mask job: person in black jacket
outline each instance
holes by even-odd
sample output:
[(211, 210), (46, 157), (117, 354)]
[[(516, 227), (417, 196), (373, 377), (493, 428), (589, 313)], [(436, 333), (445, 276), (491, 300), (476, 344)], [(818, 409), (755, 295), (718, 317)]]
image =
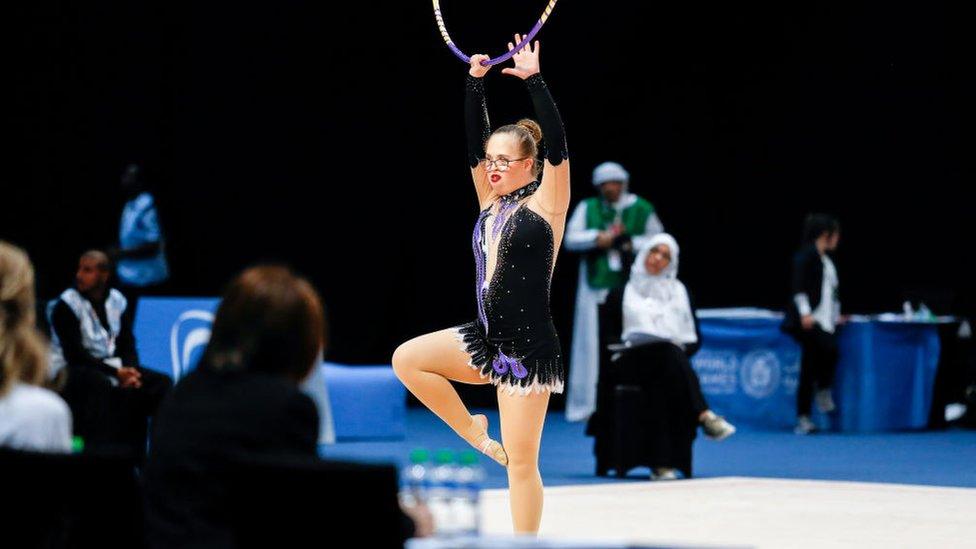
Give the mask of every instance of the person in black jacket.
[[(214, 320), (211, 339), (197, 369), (182, 379), (164, 402), (158, 414), (145, 475), (147, 541), (150, 547), (193, 547), (220, 548), (241, 546), (242, 540), (235, 539), (232, 495), (239, 468), (258, 460), (316, 460), (319, 417), (313, 400), (298, 387), (320, 360), (324, 347), (325, 320), (320, 298), (309, 282), (283, 267), (261, 266), (247, 269), (234, 280), (225, 293)], [(377, 526), (402, 529), (401, 540), (415, 534), (413, 522), (403, 516), (402, 524)], [(309, 504), (298, 500), (255, 502), (274, 506), (279, 514), (284, 506)]]
[(794, 254), (792, 270), (792, 299), (788, 305), (782, 329), (794, 337), (802, 348), (802, 354), (799, 385), (797, 391), (797, 423), (794, 431), (799, 434), (807, 434), (817, 430), (810, 417), (815, 390), (818, 408), (828, 414), (836, 409), (832, 396), (832, 387), (838, 356), (836, 329), (842, 322), (839, 293), (839, 280), (836, 268), (828, 253), (837, 249), (840, 236), (840, 225), (836, 218), (823, 214), (811, 214), (806, 218), (804, 230), (804, 245)]

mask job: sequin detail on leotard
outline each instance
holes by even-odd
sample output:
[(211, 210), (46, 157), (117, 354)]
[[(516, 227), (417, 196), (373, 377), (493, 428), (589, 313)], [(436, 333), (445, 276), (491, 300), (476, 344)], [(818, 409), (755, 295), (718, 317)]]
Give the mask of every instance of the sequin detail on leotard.
[[(478, 320), (456, 327), (456, 336), (470, 357), (469, 365), (478, 370), (482, 378), (487, 378), (495, 385), (507, 387), (509, 394), (549, 391), (555, 393), (563, 392), (564, 379), (559, 341), (549, 313), (549, 292), (554, 250), (552, 230), (548, 222), (519, 202), (538, 190), (539, 183), (534, 182), (500, 198), (498, 213), (492, 215), (490, 206), (481, 212), (475, 225), (472, 240), (476, 269)], [(490, 248), (489, 242), (497, 242), (492, 279), (487, 279)], [(494, 215), (491, 230), (487, 230), (486, 221)]]

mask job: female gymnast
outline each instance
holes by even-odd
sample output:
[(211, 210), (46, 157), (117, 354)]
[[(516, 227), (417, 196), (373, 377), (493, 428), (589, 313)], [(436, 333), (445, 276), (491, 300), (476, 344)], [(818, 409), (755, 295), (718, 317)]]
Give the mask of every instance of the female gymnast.
[[(465, 112), (469, 163), (480, 208), (473, 235), (478, 318), (472, 322), (414, 338), (399, 346), (392, 357), (393, 369), (408, 390), (470, 444), (507, 468), (514, 532), (521, 534), (538, 533), (543, 503), (543, 487), (538, 465), (539, 446), (550, 394), (563, 392), (564, 374), (559, 341), (550, 315), (549, 290), (557, 251), (562, 240), (570, 198), (570, 176), (568, 154), (560, 116), (540, 72), (539, 63), (540, 42), (526, 45), (513, 56), (514, 66), (501, 71), (525, 81), (539, 123), (524, 119), (490, 133), (482, 79), (490, 68), (481, 64), (489, 59), (485, 54), (472, 56), (466, 83)], [(471, 415), (448, 380), (466, 383), (496, 385), (503, 445), (488, 436), (486, 415)], [(538, 158), (540, 138), (545, 139), (544, 161)], [(514, 45), (522, 40), (517, 33)]]

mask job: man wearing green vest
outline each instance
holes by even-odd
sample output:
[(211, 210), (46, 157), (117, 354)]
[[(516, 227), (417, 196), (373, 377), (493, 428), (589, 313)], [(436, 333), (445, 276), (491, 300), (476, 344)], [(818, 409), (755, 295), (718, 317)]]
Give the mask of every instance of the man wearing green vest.
[(564, 243), (566, 250), (581, 253), (579, 281), (577, 293), (567, 395), (566, 416), (568, 421), (585, 421), (595, 410), (599, 363), (599, 324), (598, 309), (612, 289), (623, 287), (627, 281), (633, 250), (639, 249), (645, 240), (665, 230), (652, 204), (646, 200), (628, 192), (629, 174), (619, 163), (606, 162), (594, 168), (592, 182), (601, 193), (579, 203), (567, 224)]

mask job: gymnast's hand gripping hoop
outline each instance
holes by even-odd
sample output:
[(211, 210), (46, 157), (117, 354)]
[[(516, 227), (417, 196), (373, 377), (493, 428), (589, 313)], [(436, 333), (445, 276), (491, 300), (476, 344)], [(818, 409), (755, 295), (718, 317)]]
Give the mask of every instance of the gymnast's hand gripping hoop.
[[(507, 61), (529, 43), (541, 29), (544, 24), (552, 12), (558, 0), (550, 0), (543, 13), (535, 25), (527, 35), (510, 51), (498, 57), (481, 62), (483, 66), (490, 66)], [(439, 4), (439, 0), (432, 0), (434, 13), (438, 28), (448, 48), (460, 59), (466, 63), (470, 63), (470, 56), (466, 55), (455, 45), (446, 28), (440, 8)]]

